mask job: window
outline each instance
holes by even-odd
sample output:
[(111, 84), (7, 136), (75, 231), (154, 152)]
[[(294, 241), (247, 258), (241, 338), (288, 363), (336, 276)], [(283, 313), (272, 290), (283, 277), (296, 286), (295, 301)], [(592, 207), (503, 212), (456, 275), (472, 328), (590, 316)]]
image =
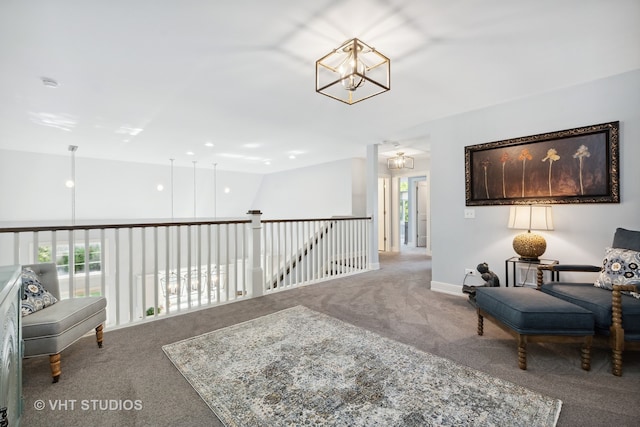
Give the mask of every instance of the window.
[[(74, 274), (85, 274), (87, 265), (90, 273), (98, 273), (102, 271), (101, 254), (102, 251), (100, 242), (90, 243), (88, 247), (83, 244), (74, 244), (74, 259), (73, 263), (74, 269)], [(69, 252), (69, 244), (60, 244), (56, 246), (56, 258), (55, 262), (59, 276), (68, 276), (70, 271)], [(40, 245), (38, 248), (38, 262), (53, 262), (52, 257), (52, 248), (50, 244), (48, 245)], [(88, 250), (88, 260), (87, 257), (87, 248)]]

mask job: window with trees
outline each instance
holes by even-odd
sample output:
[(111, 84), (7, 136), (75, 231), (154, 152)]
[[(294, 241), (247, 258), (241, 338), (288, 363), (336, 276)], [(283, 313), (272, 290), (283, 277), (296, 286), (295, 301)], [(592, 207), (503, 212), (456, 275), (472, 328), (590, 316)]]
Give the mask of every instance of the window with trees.
[[(74, 274), (86, 274), (88, 268), (89, 273), (98, 273), (102, 271), (101, 252), (102, 252), (100, 243), (96, 242), (85, 246), (85, 244), (74, 244), (73, 268)], [(55, 262), (59, 276), (69, 276), (71, 267), (69, 248), (69, 244), (60, 244), (56, 246)], [(38, 262), (42, 263), (47, 262), (54, 262), (52, 258), (52, 245), (40, 245), (38, 248)]]

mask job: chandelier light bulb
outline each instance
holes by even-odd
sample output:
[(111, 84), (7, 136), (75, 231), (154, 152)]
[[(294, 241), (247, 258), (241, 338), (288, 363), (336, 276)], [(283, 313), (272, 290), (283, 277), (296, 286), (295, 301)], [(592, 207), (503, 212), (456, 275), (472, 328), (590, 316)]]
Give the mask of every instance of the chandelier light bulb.
[[(357, 58), (357, 55), (352, 46), (349, 46), (344, 49), (348, 54), (347, 58), (342, 63), (339, 67), (338, 70), (342, 78), (341, 83), (344, 88), (349, 91), (354, 91), (363, 84), (365, 80), (363, 76), (364, 76), (366, 68), (363, 62)], [(359, 46), (356, 50), (360, 50)]]

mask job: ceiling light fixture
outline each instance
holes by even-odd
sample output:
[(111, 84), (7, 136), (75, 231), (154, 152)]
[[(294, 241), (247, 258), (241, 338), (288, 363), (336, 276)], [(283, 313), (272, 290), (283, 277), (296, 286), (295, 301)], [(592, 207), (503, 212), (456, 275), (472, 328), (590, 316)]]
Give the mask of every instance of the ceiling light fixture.
[(347, 41), (327, 55), (316, 61), (316, 92), (350, 105), (390, 90), (390, 59), (358, 39), (355, 38)]
[(405, 156), (403, 152), (398, 152), (396, 157), (389, 158), (387, 161), (387, 165), (388, 169), (414, 169), (414, 158), (409, 156)]

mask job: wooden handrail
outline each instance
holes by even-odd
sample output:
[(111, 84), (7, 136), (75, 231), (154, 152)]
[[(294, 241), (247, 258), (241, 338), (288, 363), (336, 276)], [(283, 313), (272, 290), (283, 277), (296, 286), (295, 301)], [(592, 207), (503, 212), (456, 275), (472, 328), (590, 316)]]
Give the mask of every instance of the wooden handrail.
[(362, 217), (338, 216), (340, 217), (316, 218), (291, 219), (274, 219), (266, 220), (264, 219), (260, 221), (263, 223), (269, 223), (290, 222), (301, 222), (324, 221), (337, 221), (360, 220), (371, 220), (371, 217)]
[(226, 220), (180, 221), (160, 222), (138, 223), (124, 223), (92, 224), (62, 225), (37, 226), (27, 227), (28, 226), (16, 227), (8, 227), (0, 228), (0, 233), (14, 233), (31, 232), (54, 231), (82, 230), (95, 229), (110, 229), (133, 228), (144, 228), (163, 227), (184, 226), (205, 225), (228, 224), (233, 224), (250, 223), (250, 219), (237, 219), (233, 220)]
[[(95, 224), (55, 225), (23, 226), (13, 227), (0, 227), (0, 233), (14, 233), (31, 232), (54, 231), (82, 230), (93, 229), (109, 229), (132, 228), (166, 227), (179, 226), (209, 225), (222, 224), (232, 224), (251, 223), (250, 219), (227, 219), (223, 220), (166, 221), (158, 222), (107, 223), (105, 224), (93, 223)], [(371, 217), (344, 217), (319, 218), (293, 219), (278, 219), (262, 220), (261, 223), (297, 222), (330, 221), (365, 220), (371, 220)]]

